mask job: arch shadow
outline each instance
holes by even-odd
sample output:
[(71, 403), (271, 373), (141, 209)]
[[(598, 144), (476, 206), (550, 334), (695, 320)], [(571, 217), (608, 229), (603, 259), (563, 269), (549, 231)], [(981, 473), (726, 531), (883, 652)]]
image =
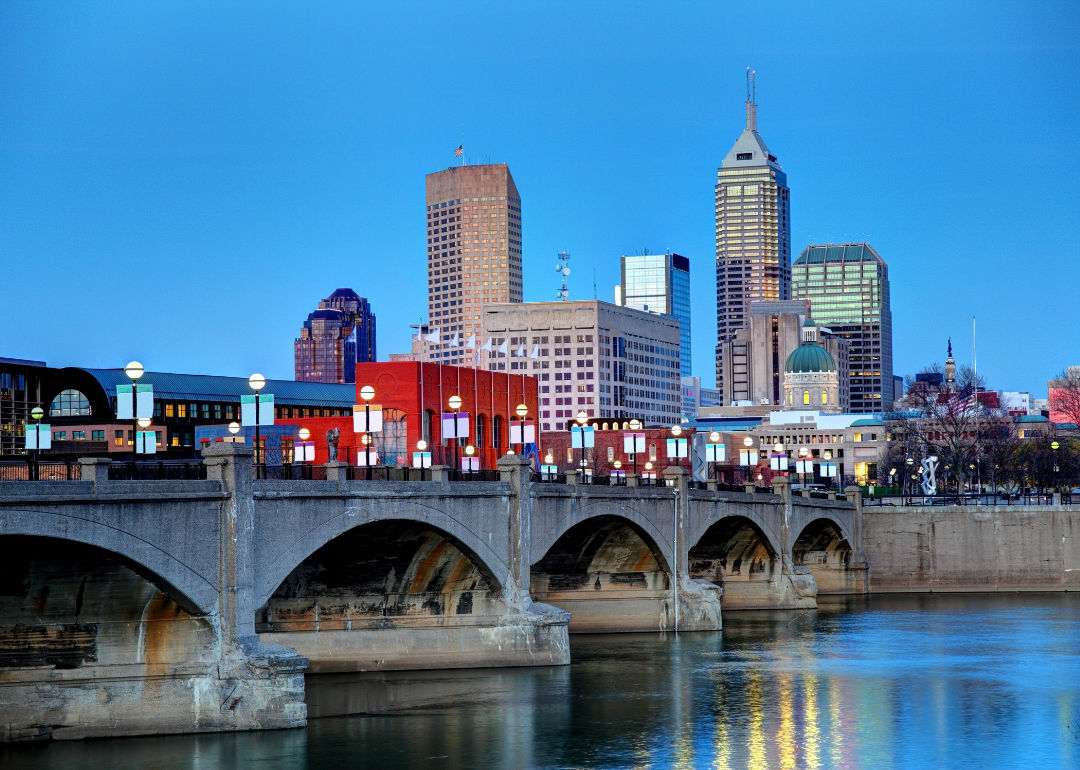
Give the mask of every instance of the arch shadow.
[(756, 521), (746, 516), (732, 514), (712, 523), (688, 550), (687, 559), (689, 573), (692, 578), (702, 579), (717, 585), (724, 585), (725, 581), (735, 578), (742, 580), (753, 580), (756, 575), (769, 580), (780, 563), (780, 550)]
[(288, 577), (315, 552), (340, 536), (365, 525), (385, 521), (410, 521), (428, 526), (461, 552), (477, 569), (494, 591), (502, 592), (506, 580), (499, 573), (509, 576), (508, 560), (502, 558), (474, 532), (446, 513), (420, 503), (396, 501), (392, 510), (384, 503), (377, 501), (363, 501), (356, 505), (349, 505), (339, 514), (318, 524), (305, 532), (286, 548), (259, 565), (256, 577), (254, 604), (256, 608), (263, 607)]
[(35, 536), (80, 543), (98, 548), (155, 586), (182, 608), (194, 615), (207, 615), (216, 611), (218, 600), (218, 588), (216, 584), (153, 543), (135, 535), (102, 523), (51, 512), (30, 510), (6, 509), (0, 512), (0, 537), (15, 535)]

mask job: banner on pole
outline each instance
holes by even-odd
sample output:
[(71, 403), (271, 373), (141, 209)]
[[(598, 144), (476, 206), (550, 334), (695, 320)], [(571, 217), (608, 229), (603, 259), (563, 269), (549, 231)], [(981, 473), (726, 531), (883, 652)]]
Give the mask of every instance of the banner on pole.
[(707, 462), (726, 462), (726, 449), (724, 444), (706, 444), (706, 458)]
[(531, 420), (525, 421), (525, 437), (523, 442), (521, 436), (521, 427), (520, 421), (510, 423), (510, 444), (517, 444), (526, 443), (524, 444), (536, 443), (535, 422)]
[(442, 415), (442, 438), (447, 439), (464, 438), (469, 439), (469, 414), (460, 412), (457, 415), (456, 430), (455, 427), (455, 413), (451, 412), (444, 412)]
[(367, 405), (370, 412), (370, 428), (367, 424), (367, 419), (368, 415), (365, 411), (365, 405), (353, 405), (353, 427), (354, 433), (370, 433), (381, 432), (383, 429), (383, 418), (381, 405), (372, 404)]
[[(274, 425), (274, 394), (259, 394), (258, 417), (260, 426)], [(246, 427), (252, 427), (256, 425), (255, 402), (256, 395), (241, 395), (241, 424)]]
[(431, 468), (431, 452), (413, 452), (413, 460), (412, 467), (417, 468)]

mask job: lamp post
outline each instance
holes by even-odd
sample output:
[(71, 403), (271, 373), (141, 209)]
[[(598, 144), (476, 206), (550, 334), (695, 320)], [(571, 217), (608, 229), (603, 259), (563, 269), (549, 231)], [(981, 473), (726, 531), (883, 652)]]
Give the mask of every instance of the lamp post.
[[(306, 449), (306, 444), (307, 440), (310, 436), (310, 431), (303, 427), (298, 431), (298, 435), (301, 441), (301, 451), (300, 462), (306, 462), (307, 458)], [(295, 453), (295, 446), (294, 448), (294, 454), (293, 461), (296, 462)], [(311, 457), (312, 461), (314, 461), (314, 456)]]
[[(474, 446), (468, 444), (465, 448), (465, 453), (467, 457), (471, 459), (475, 451)], [(470, 460), (469, 466), (470, 464), (469, 472), (471, 473), (473, 470), (472, 465)]]
[(832, 454), (831, 450), (824, 450), (822, 456), (826, 463), (827, 474), (826, 477), (827, 481), (826, 486), (827, 490), (831, 489), (831, 473), (830, 462), (832, 458)]
[[(910, 456), (906, 458), (905, 462), (909, 471), (913, 470), (912, 465), (913, 467), (914, 460)], [(911, 479), (915, 479), (917, 475), (913, 474), (905, 474), (905, 486), (908, 486), (906, 476), (910, 475)], [(912, 487), (909, 486), (908, 490), (909, 496), (913, 493)]]
[(132, 421), (133, 425), (132, 432), (132, 454), (131, 479), (135, 480), (136, 445), (135, 443), (138, 426), (137, 418), (138, 414), (137, 403), (137, 382), (145, 373), (144, 367), (138, 361), (130, 361), (125, 368), (125, 374), (132, 382)]
[(260, 464), (262, 459), (260, 429), (259, 400), (259, 394), (266, 384), (265, 378), (260, 374), (257, 373), (250, 376), (248, 382), (249, 386), (255, 391), (255, 420), (254, 455), (256, 467)]
[(454, 414), (454, 459), (455, 469), (460, 469), (458, 449), (458, 411), (462, 405), (462, 401), (459, 396), (455, 395), (450, 397), (448, 403)]
[(365, 411), (365, 465), (369, 481), (371, 478), (370, 447), (370, 406), (369, 402), (375, 395), (374, 389), (369, 385), (361, 388), (360, 395), (364, 401)]
[(588, 415), (584, 410), (580, 410), (577, 415), (576, 420), (582, 429), (581, 444), (581, 455), (579, 463), (579, 469), (582, 473), (584, 477), (584, 469), (586, 465), (585, 454), (585, 446), (584, 427), (588, 420)]
[(799, 455), (802, 460), (802, 471), (800, 475), (802, 487), (805, 489), (806, 485), (806, 475), (805, 471), (806, 467), (806, 462), (809, 458), (809, 450), (805, 447), (801, 447), (799, 450)]
[[(424, 467), (423, 460), (423, 454), (429, 444), (422, 438), (416, 442), (417, 451), (421, 453), (420, 462), (420, 480), (423, 481), (423, 471)], [(406, 473), (406, 479), (408, 478)]]
[[(721, 438), (721, 434), (717, 431), (710, 431), (709, 438), (710, 442), (715, 446), (718, 444)], [(715, 466), (717, 462), (713, 461), (710, 464), (710, 474), (714, 480), (718, 480)], [(713, 452), (715, 458), (715, 447)]]
[(31, 411), (30, 416), (35, 420), (36, 424), (35, 431), (36, 431), (35, 438), (33, 461), (28, 474), (30, 480), (39, 480), (38, 464), (40, 441), (40, 421), (44, 415), (44, 411), (40, 406), (36, 406)]
[(238, 422), (233, 421), (228, 426), (228, 430), (230, 434), (232, 434), (235, 439), (236, 434), (240, 431), (241, 427)]
[(520, 440), (521, 454), (524, 454), (525, 450), (525, 418), (528, 413), (528, 408), (526, 404), (522, 403), (517, 406), (515, 410), (520, 419)]
[(647, 461), (644, 467), (647, 472), (651, 472), (653, 468), (653, 464), (651, 461)]
[[(753, 440), (750, 436), (746, 436), (743, 441), (744, 447), (746, 447), (745, 454), (746, 452), (747, 469), (746, 473), (750, 474), (751, 482), (753, 479), (753, 472), (750, 468), (750, 449), (753, 445)], [(744, 474), (743, 482), (745, 483), (746, 477)]]
[(677, 424), (671, 427), (671, 432), (675, 439), (676, 461), (677, 467), (681, 467), (681, 461), (678, 442), (682, 431), (681, 425)]
[(1059, 448), (1059, 443), (1054, 440), (1051, 444), (1053, 459), (1053, 466), (1054, 478), (1055, 492), (1060, 487), (1058, 479), (1059, 468), (1057, 456), (1057, 451)]
[(632, 454), (633, 460), (634, 474), (637, 475), (636, 453), (637, 455), (636, 444), (637, 441), (636, 436), (636, 431), (641, 430), (642, 424), (638, 419), (632, 419), (629, 424), (629, 427), (632, 433), (634, 433), (632, 445), (634, 451)]

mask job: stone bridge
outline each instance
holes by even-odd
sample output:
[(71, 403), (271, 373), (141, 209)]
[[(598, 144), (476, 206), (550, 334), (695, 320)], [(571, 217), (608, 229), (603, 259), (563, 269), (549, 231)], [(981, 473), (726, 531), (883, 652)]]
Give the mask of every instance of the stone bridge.
[(790, 497), (785, 479), (777, 479), (772, 494), (689, 489), (684, 469), (667, 469), (667, 487), (607, 487), (537, 483), (516, 455), (499, 460), (500, 482), (449, 482), (443, 468), (432, 482), (346, 482), (340, 466), (327, 466), (328, 481), (252, 481), (251, 450), (225, 443), (206, 450), (207, 481), (108, 482), (108, 460), (83, 460), (82, 482), (5, 482), (0, 489), (0, 739), (10, 740), (287, 727), (305, 724), (303, 672), (567, 664), (569, 632), (720, 629), (722, 610), (814, 608), (817, 593), (862, 593), (867, 588), (858, 492), (841, 501)]

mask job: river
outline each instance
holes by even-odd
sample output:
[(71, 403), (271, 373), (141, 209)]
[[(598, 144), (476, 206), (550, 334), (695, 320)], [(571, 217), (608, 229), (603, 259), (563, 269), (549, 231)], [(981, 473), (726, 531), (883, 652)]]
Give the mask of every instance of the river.
[(705, 633), (571, 636), (573, 665), (566, 667), (318, 676), (308, 678), (309, 727), (305, 730), (59, 743), (0, 748), (3, 768), (99, 768), (237, 768), (243, 770), (366, 768), (1068, 768), (1080, 766), (1080, 596), (1072, 594), (956, 595), (934, 594), (822, 601), (821, 609), (803, 613), (726, 613), (723, 632)]

